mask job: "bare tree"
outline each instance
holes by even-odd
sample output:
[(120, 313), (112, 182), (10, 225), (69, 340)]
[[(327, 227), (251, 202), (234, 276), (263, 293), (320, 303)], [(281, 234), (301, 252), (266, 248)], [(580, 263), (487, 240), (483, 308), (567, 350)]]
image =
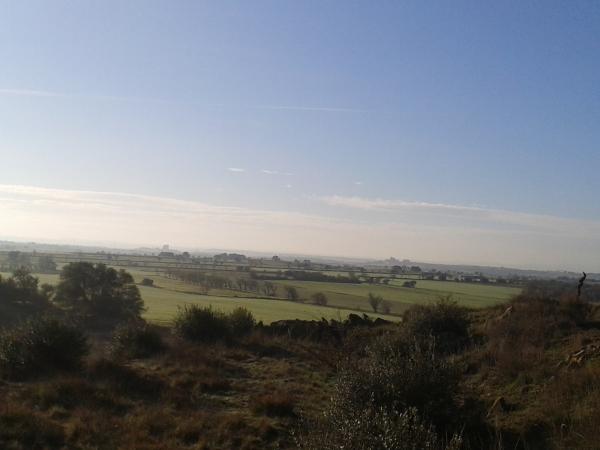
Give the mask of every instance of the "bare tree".
[(293, 301), (298, 301), (299, 299), (299, 295), (296, 288), (293, 286), (284, 286), (284, 287), (286, 294), (287, 299)]
[(376, 295), (372, 293), (369, 293), (368, 301), (374, 312), (377, 313), (382, 302), (383, 302), (383, 298), (380, 296)]
[(313, 294), (312, 298), (314, 303), (321, 306), (325, 306), (328, 304), (328, 300), (326, 295), (325, 294), (321, 292), (316, 292), (318, 293)]

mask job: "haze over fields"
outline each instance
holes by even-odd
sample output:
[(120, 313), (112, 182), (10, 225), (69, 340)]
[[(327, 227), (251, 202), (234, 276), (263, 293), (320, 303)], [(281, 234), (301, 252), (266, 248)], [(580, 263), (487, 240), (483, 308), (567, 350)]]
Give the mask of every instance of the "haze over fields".
[(352, 3), (322, 2), (187, 2), (0, 2), (0, 239), (138, 247), (168, 243), (179, 248), (215, 248), (372, 258), (395, 256), (420, 261), (557, 269), (600, 271), (600, 129), (600, 71), (600, 7), (595, 3), (489, 4)]

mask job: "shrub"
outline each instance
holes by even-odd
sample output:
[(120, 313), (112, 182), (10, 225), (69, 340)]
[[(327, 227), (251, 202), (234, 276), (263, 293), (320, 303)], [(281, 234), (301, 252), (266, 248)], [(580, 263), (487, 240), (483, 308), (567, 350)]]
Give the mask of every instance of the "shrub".
[(174, 328), (176, 333), (181, 337), (191, 341), (200, 342), (212, 342), (229, 338), (229, 325), (227, 317), (221, 312), (215, 311), (210, 307), (203, 307), (196, 305), (186, 305), (184, 308), (179, 310), (174, 322)]
[(420, 419), (416, 408), (410, 408), (402, 412), (389, 412), (382, 408), (369, 408), (350, 411), (348, 415), (339, 415), (339, 411), (333, 410), (325, 413), (322, 420), (310, 425), (310, 431), (301, 434), (297, 442), (299, 448), (306, 450), (326, 450), (351, 449), (374, 450), (386, 449), (403, 450), (457, 450), (461, 448), (461, 438), (455, 435), (446, 445), (437, 435), (434, 429)]
[(154, 280), (149, 278), (143, 278), (141, 282), (142, 285), (144, 286), (153, 287), (154, 285)]
[(348, 358), (342, 365), (328, 406), (318, 420), (309, 422), (297, 440), (298, 446), (303, 449), (311, 450), (315, 449), (332, 450), (341, 448), (371, 450), (389, 449), (404, 450), (426, 449), (433, 450), (458, 450), (462, 444), (462, 438), (454, 432), (463, 425), (457, 422), (460, 409), (454, 397), (459, 381), (458, 372), (444, 359), (435, 354), (435, 339), (411, 339), (405, 334), (382, 336), (374, 340), (361, 357)]
[(363, 408), (383, 408), (386, 412), (403, 411), (412, 407), (417, 408), (421, 418), (437, 427), (445, 427), (452, 423), (456, 416), (458, 409), (454, 396), (458, 389), (458, 374), (454, 367), (445, 359), (438, 356), (435, 351), (436, 342), (433, 338), (423, 341), (401, 335), (395, 336), (385, 335), (378, 338), (367, 348), (365, 357), (358, 360), (350, 359), (342, 366), (336, 385), (334, 395), (334, 402), (337, 407), (348, 411)]
[(56, 320), (43, 318), (28, 322), (4, 333), (0, 338), (0, 375), (6, 378), (15, 379), (21, 379), (54, 371), (72, 371), (80, 368), (83, 357), (89, 352), (86, 337), (79, 329), (62, 323)]
[(227, 317), (231, 334), (234, 337), (238, 337), (247, 335), (253, 330), (256, 325), (256, 321), (252, 313), (245, 308), (241, 307), (238, 307), (231, 312)]
[(111, 345), (111, 353), (115, 356), (129, 358), (145, 358), (156, 354), (160, 352), (164, 349), (164, 345), (160, 333), (154, 328), (144, 323), (136, 323), (118, 327), (113, 334)]
[(442, 298), (433, 305), (421, 306), (415, 306), (409, 309), (404, 315), (404, 320), (409, 334), (417, 337), (426, 339), (433, 335), (436, 342), (436, 350), (444, 353), (449, 352), (457, 351), (463, 348), (469, 340), (469, 320), (466, 308), (461, 307), (448, 296)]

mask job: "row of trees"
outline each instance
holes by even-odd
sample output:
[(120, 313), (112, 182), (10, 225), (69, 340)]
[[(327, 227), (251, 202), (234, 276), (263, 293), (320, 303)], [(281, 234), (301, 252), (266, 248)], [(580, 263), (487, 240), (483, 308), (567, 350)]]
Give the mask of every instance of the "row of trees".
[[(301, 298), (295, 286), (284, 286), (285, 293), (288, 300), (298, 302), (302, 302), (306, 300)], [(326, 306), (328, 303), (328, 299), (326, 295), (321, 292), (317, 292), (312, 295), (311, 299), (314, 304), (322, 306)]]
[(236, 278), (232, 277), (228, 277), (216, 274), (208, 274), (204, 272), (185, 270), (169, 270), (166, 276), (202, 287), (207, 294), (212, 289), (224, 289), (237, 290), (245, 292), (249, 292), (270, 297), (276, 297), (278, 293), (277, 285), (269, 281), (260, 282), (252, 278), (240, 277)]
[(270, 272), (266, 271), (262, 272), (252, 271), (250, 274), (252, 278), (263, 280), (288, 280), (307, 281), (324, 282), (347, 283), (360, 283), (360, 279), (351, 272), (348, 276), (338, 275), (329, 275), (324, 272), (296, 270), (289, 270), (283, 271), (279, 270)]
[(34, 270), (41, 273), (56, 273), (57, 269), (57, 265), (53, 258), (49, 255), (40, 255), (38, 256), (32, 255), (18, 251), (9, 251), (7, 255), (5, 263), (1, 266), (3, 270), (14, 271), (23, 268)]

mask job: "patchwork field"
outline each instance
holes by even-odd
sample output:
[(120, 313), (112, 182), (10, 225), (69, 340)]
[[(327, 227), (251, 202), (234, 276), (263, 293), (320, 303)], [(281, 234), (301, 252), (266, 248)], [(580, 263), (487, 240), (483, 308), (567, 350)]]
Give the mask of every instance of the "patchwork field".
[[(148, 320), (159, 323), (169, 323), (180, 308), (187, 304), (195, 304), (212, 307), (226, 312), (242, 305), (252, 312), (257, 319), (267, 323), (284, 319), (343, 319), (353, 312), (363, 312), (375, 317), (381, 317), (390, 320), (398, 320), (398, 315), (411, 305), (418, 304), (429, 304), (436, 301), (442, 296), (451, 295), (453, 299), (462, 305), (473, 308), (482, 308), (507, 301), (520, 292), (519, 288), (501, 286), (461, 283), (450, 281), (434, 281), (418, 280), (415, 288), (402, 287), (403, 279), (392, 280), (389, 285), (373, 284), (353, 284), (329, 282), (295, 281), (276, 281), (279, 298), (263, 298), (251, 293), (225, 289), (211, 289), (207, 296), (199, 286), (170, 278), (159, 272), (128, 268), (138, 284), (146, 277), (153, 279), (155, 287), (139, 286), (147, 308), (145, 316)], [(369, 293), (381, 296), (385, 300), (389, 302), (391, 315), (374, 315), (368, 301)], [(297, 289), (301, 302), (288, 301), (283, 298), (285, 286), (293, 286)], [(309, 303), (312, 295), (320, 291), (327, 296), (329, 306), (319, 306)], [(58, 275), (36, 274), (41, 283), (56, 284), (59, 279)], [(4, 278), (11, 275), (7, 273), (1, 273)]]

